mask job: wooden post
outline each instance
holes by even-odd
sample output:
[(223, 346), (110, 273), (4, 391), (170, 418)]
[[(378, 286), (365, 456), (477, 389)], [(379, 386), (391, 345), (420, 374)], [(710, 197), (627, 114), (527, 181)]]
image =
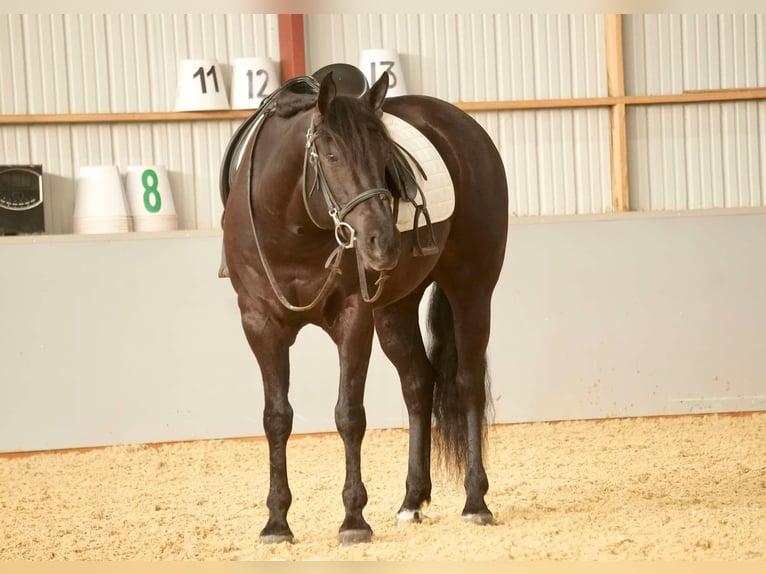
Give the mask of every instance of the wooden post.
[[(627, 147), (626, 107), (625, 103), (619, 103), (611, 106), (610, 113), (610, 146), (611, 152), (612, 206), (613, 211), (630, 211), (628, 172)], [(606, 40), (606, 61), (608, 97), (625, 97), (622, 27), (622, 14), (607, 14), (605, 18)]]
[(279, 14), (278, 18), (281, 72), (282, 81), (298, 76), (306, 75), (306, 63), (303, 14)]

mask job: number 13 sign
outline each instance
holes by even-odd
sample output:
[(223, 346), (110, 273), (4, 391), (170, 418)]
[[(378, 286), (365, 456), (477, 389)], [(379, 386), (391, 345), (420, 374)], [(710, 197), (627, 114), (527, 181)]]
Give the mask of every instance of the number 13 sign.
[(394, 51), (381, 49), (368, 49), (362, 50), (361, 57), (361, 64), (360, 68), (365, 75), (370, 85), (377, 81), (383, 73), (387, 72), (389, 75), (389, 85), (388, 96), (391, 97), (395, 96), (406, 95), (407, 93), (404, 77), (398, 53)]

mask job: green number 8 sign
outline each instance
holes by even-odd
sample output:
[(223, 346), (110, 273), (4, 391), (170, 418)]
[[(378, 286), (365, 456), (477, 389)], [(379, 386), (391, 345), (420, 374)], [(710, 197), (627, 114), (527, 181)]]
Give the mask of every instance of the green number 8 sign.
[(158, 177), (156, 172), (151, 169), (146, 169), (142, 174), (141, 179), (144, 190), (143, 201), (146, 210), (151, 213), (157, 213), (161, 208), (161, 196), (158, 189)]

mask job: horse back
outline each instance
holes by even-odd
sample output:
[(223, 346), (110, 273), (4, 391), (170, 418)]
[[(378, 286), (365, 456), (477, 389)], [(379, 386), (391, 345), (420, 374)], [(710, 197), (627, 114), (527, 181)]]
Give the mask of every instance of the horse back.
[(384, 105), (384, 111), (405, 120), (424, 134), (442, 156), (452, 179), (455, 191), (454, 232), (463, 235), (473, 235), (476, 242), (480, 236), (504, 251), (508, 221), (508, 201), (507, 178), (501, 156), (491, 138), (485, 130), (474, 118), (451, 103), (430, 96), (411, 95), (388, 98)]

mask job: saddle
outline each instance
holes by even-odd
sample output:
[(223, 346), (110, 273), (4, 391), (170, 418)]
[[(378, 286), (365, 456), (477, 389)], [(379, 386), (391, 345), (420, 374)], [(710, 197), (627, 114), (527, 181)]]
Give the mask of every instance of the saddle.
[[(263, 100), (259, 108), (238, 127), (229, 142), (224, 154), (219, 177), (219, 190), (224, 209), (221, 219), (221, 226), (223, 227), (226, 206), (232, 177), (238, 165), (247, 142), (260, 128), (264, 120), (275, 112), (277, 98), (287, 92), (298, 94), (318, 94), (321, 80), (332, 71), (338, 94), (360, 96), (368, 89), (366, 78), (358, 68), (348, 64), (332, 64), (320, 69), (311, 76), (301, 76), (288, 80)], [(394, 197), (393, 213), (395, 222), (398, 217), (400, 201), (406, 201), (412, 204), (415, 209), (413, 230), (414, 236), (413, 256), (428, 256), (438, 254), (439, 249), (436, 243), (433, 227), (426, 203), (426, 198), (417, 180), (415, 169), (425, 181), (428, 177), (422, 167), (410, 153), (395, 141), (392, 155), (387, 164), (385, 178), (387, 187)], [(222, 245), (221, 260), (218, 276), (224, 278), (229, 276)], [(420, 216), (424, 218), (428, 242), (425, 246), (421, 240), (419, 228)]]

